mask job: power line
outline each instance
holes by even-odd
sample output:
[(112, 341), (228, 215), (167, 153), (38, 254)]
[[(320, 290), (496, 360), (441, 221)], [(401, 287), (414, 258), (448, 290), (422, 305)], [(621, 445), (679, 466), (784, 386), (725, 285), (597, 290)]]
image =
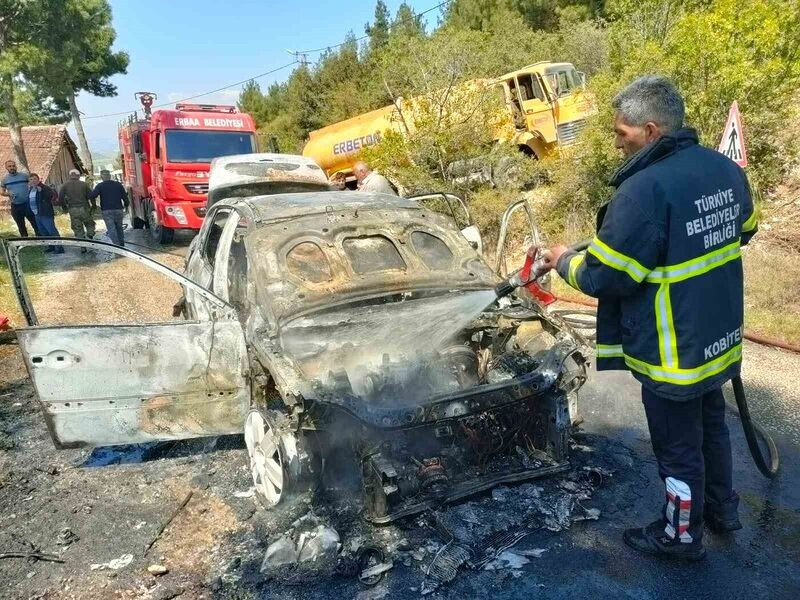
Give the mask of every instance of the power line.
[[(340, 43), (315, 49), (297, 51), (291, 53), (298, 55), (312, 54), (332, 50), (350, 43), (362, 41), (370, 37), (369, 33), (354, 39), (346, 40)], [(404, 24), (412, 22), (426, 14), (438, 9), (450, 3), (451, 0), (446, 0), (434, 6), (419, 13), (413, 15), (412, 17), (398, 21), (390, 25), (389, 29)]]
[[(271, 70), (225, 86), (178, 100), (173, 102), (169, 102), (153, 105), (152, 109), (160, 108), (195, 99), (229, 89), (266, 76), (270, 75), (297, 64), (307, 64), (306, 55), (318, 53), (335, 49), (350, 43), (362, 41), (370, 37), (368, 33), (363, 36), (333, 45), (310, 50), (296, 51), (290, 52), (295, 56), (295, 60), (291, 62)], [(398, 21), (391, 25), (390, 29), (403, 24), (412, 22), (419, 18), (448, 4), (452, 0), (444, 0), (438, 4), (409, 18)], [(129, 115), (133, 110), (128, 110), (98, 115), (82, 116), (83, 120), (107, 118), (112, 117)]]
[[(225, 86), (178, 100), (151, 106), (152, 109), (168, 106), (175, 104), (184, 102), (215, 93), (244, 84), (252, 80), (255, 80), (277, 72), (299, 63), (295, 60), (280, 67), (271, 70)], [(121, 116), (131, 114), (132, 110), (118, 112), (99, 115), (85, 116), (81, 118), (84, 120), (105, 118), (117, 116)]]

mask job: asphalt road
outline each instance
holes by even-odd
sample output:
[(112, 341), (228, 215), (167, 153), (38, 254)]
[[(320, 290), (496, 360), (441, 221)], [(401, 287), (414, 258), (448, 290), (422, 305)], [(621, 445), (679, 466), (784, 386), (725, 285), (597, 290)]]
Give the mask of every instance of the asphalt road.
[[(562, 533), (561, 551), (548, 553), (533, 565), (526, 565), (525, 575), (497, 596), (505, 598), (530, 598), (534, 590), (537, 598), (594, 598), (679, 599), (800, 598), (800, 442), (798, 438), (800, 399), (796, 388), (800, 357), (748, 343), (746, 350), (744, 381), (750, 398), (751, 412), (774, 437), (782, 456), (782, 471), (774, 482), (762, 477), (751, 461), (738, 417), (729, 415), (734, 454), (735, 484), (742, 499), (740, 512), (745, 529), (729, 536), (706, 535), (707, 560), (692, 564), (640, 556), (621, 543), (623, 529), (652, 521), (663, 499), (663, 490), (649, 446), (649, 436), (639, 395), (639, 385), (626, 373), (594, 373), (582, 396), (583, 430), (617, 440), (635, 452), (642, 461), (632, 466), (644, 476), (636, 498), (617, 495), (613, 487), (598, 494), (595, 505), (603, 511), (602, 519)], [(456, 581), (449, 597), (458, 598), (477, 591), (478, 586), (461, 587), (465, 582)]]

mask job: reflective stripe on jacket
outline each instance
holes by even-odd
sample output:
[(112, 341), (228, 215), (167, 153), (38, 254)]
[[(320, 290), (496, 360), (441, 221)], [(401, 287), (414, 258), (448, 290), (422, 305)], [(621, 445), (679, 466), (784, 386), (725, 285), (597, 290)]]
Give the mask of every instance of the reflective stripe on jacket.
[(566, 252), (557, 263), (558, 273), (574, 288), (598, 298), (597, 369), (628, 369), (654, 393), (677, 400), (695, 397), (740, 373), (743, 325), (743, 281), (741, 249), (757, 230), (757, 215), (743, 170), (722, 154), (698, 145), (695, 131), (684, 128), (651, 144), (626, 162), (611, 182), (618, 189), (598, 219), (598, 232), (585, 254)]

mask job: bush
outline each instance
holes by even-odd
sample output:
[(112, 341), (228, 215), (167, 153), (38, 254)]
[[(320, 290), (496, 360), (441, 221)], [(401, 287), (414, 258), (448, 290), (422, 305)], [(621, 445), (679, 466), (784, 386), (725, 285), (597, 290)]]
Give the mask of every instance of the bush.
[(609, 62), (589, 84), (596, 98), (599, 111), (589, 122), (575, 147), (564, 154), (562, 159), (547, 162), (553, 183), (552, 214), (559, 225), (566, 225), (566, 218), (582, 213), (587, 219), (614, 191), (606, 185), (621, 159), (613, 144), (611, 99), (628, 83), (643, 74), (656, 73), (669, 77), (683, 93), (687, 109), (687, 125), (697, 128), (702, 144), (717, 148), (731, 103), (737, 99), (742, 115), (749, 161), (748, 174), (755, 188), (769, 189), (783, 178), (798, 156), (797, 137), (784, 135), (787, 124), (791, 122), (792, 98), (800, 82), (800, 47), (795, 36), (784, 36), (782, 31), (796, 31), (800, 17), (792, 0), (771, 0), (744, 2), (735, 0), (689, 1), (683, 3), (683, 10), (665, 12), (660, 9), (666, 4), (657, 0), (617, 0), (617, 20), (611, 25)]

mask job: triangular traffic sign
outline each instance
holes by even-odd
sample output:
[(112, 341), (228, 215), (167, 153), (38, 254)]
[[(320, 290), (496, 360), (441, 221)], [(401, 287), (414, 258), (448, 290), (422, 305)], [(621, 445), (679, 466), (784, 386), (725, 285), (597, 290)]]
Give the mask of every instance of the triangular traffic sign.
[(738, 103), (734, 101), (729, 111), (727, 122), (724, 129), (718, 151), (737, 163), (741, 167), (746, 167), (748, 163), (744, 140)]

